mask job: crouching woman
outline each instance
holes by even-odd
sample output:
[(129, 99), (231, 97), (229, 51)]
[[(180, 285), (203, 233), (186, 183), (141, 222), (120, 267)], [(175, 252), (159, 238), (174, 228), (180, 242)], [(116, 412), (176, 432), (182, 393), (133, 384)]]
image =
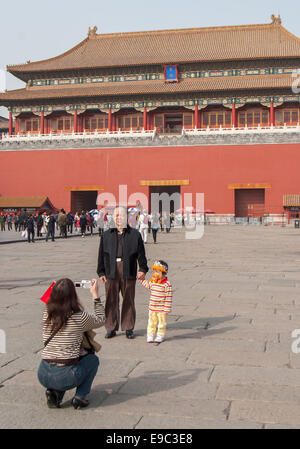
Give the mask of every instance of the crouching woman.
[(94, 314), (86, 313), (79, 301), (74, 284), (69, 278), (57, 280), (53, 288), (43, 316), (43, 336), (44, 348), (42, 352), (42, 359), (38, 371), (38, 378), (40, 382), (46, 389), (46, 395), (48, 407), (53, 408), (59, 408), (66, 390), (76, 388), (76, 393), (72, 400), (72, 404), (75, 409), (85, 407), (90, 403), (85, 398), (90, 391), (99, 366), (99, 358), (93, 353), (89, 353), (85, 351), (83, 356), (81, 347), (84, 333), (93, 329), (103, 326), (105, 322), (104, 308), (99, 296), (97, 279), (92, 279), (90, 290), (94, 303)]

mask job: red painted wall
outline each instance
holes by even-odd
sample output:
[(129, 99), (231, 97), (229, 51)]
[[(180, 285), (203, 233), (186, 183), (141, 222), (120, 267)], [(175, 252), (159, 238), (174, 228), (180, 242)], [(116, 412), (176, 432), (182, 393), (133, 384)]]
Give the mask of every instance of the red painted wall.
[(74, 186), (102, 185), (106, 191), (114, 193), (118, 199), (118, 184), (128, 184), (128, 194), (135, 192), (142, 192), (148, 195), (148, 187), (139, 186), (139, 180), (190, 179), (190, 186), (182, 186), (182, 192), (205, 192), (205, 207), (213, 210), (217, 213), (234, 213), (234, 190), (228, 189), (228, 184), (271, 183), (272, 189), (266, 189), (266, 211), (270, 213), (282, 213), (282, 194), (289, 193), (300, 194), (300, 143), (298, 144), (279, 144), (236, 146), (228, 146), (129, 148), (76, 149), (70, 150), (0, 151), (0, 195), (5, 196), (22, 196), (47, 195), (56, 208), (70, 209), (71, 193), (64, 188)]

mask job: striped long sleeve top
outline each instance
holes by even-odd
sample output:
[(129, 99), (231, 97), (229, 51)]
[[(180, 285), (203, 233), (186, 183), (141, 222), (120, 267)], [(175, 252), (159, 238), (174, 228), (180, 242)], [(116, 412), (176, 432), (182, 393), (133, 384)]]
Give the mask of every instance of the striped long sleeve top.
[(172, 308), (172, 286), (167, 277), (160, 283), (157, 283), (145, 280), (141, 281), (142, 285), (147, 288), (151, 291), (148, 309), (153, 312), (159, 312), (170, 313)]
[[(94, 308), (95, 314), (90, 314), (84, 311), (82, 312), (74, 313), (68, 320), (65, 326), (60, 330), (56, 334), (42, 351), (42, 359), (63, 360), (75, 359), (79, 357), (80, 349), (83, 337), (83, 333), (92, 329), (99, 328), (104, 325), (105, 321), (104, 306), (100, 301), (94, 301)], [(45, 343), (52, 333), (51, 330), (51, 326), (46, 326), (47, 313), (46, 309), (43, 315), (43, 342)]]

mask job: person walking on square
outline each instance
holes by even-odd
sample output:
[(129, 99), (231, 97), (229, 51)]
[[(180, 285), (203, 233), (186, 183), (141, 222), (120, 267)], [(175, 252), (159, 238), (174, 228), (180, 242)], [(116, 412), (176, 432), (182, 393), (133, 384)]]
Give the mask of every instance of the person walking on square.
[(19, 217), (17, 213), (16, 212), (13, 219), (15, 230), (16, 233), (18, 230), (19, 221)]
[(146, 210), (142, 210), (144, 211), (140, 214), (138, 222), (139, 224), (139, 230), (142, 236), (144, 244), (145, 243), (147, 243), (148, 231), (148, 215)]
[(67, 217), (67, 232), (68, 232), (72, 234), (73, 230), (74, 217), (71, 212), (68, 212)]
[(87, 217), (85, 211), (82, 211), (79, 222), (80, 222), (81, 234), (82, 237), (85, 237), (87, 224)]
[(172, 286), (167, 277), (168, 269), (168, 264), (162, 260), (156, 260), (152, 267), (153, 273), (150, 281), (145, 280), (141, 280), (142, 285), (150, 290), (149, 313), (147, 331), (147, 343), (162, 343), (165, 339), (167, 320), (167, 315), (171, 312), (172, 304)]
[(30, 215), (27, 221), (26, 228), (27, 226), (27, 234), (28, 242), (29, 244), (32, 240), (33, 244), (35, 241), (34, 239), (35, 235), (35, 224), (33, 216), (34, 215)]
[(38, 215), (37, 222), (37, 237), (41, 237), (42, 233), (41, 235), (41, 232), (44, 222), (42, 212), (40, 211)]
[(87, 216), (87, 225), (89, 232), (90, 230), (90, 235), (93, 235), (94, 222), (94, 218), (90, 212)]
[[(105, 326), (107, 331), (106, 338), (111, 338), (115, 336), (121, 320), (121, 330), (126, 332), (126, 337), (130, 339), (134, 338), (134, 329), (136, 317), (135, 302), (135, 293), (136, 279), (143, 280), (148, 270), (144, 244), (141, 235), (138, 230), (132, 228), (128, 225), (127, 218), (127, 208), (118, 206), (114, 211), (114, 217), (115, 227), (107, 230), (102, 234), (99, 248), (97, 272), (101, 281), (105, 283), (106, 296), (105, 311), (106, 321)], [(121, 316), (120, 321), (119, 298), (120, 290), (123, 298)]]
[(45, 223), (47, 228), (46, 243), (51, 235), (52, 241), (55, 241), (54, 236), (55, 238), (55, 219), (52, 213), (49, 213), (45, 220)]
[(60, 235), (65, 238), (67, 238), (67, 229), (68, 219), (64, 209), (61, 209), (61, 210), (58, 216), (58, 223), (60, 230)]
[(159, 229), (160, 224), (159, 219), (159, 213), (154, 213), (151, 222), (152, 234), (155, 245), (157, 242), (157, 233)]
[(6, 218), (4, 214), (2, 213), (1, 212), (0, 219), (1, 231), (5, 231), (5, 226)]
[(12, 215), (10, 214), (9, 213), (7, 217), (8, 231), (12, 230)]

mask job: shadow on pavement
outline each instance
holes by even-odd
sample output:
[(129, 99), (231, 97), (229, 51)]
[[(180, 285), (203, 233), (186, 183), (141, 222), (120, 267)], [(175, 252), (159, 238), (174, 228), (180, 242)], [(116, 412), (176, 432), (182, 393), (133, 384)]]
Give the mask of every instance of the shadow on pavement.
[[(189, 338), (193, 339), (197, 338), (201, 338), (215, 334), (219, 334), (233, 330), (235, 328), (234, 326), (221, 328), (222, 329), (212, 329), (211, 327), (234, 319), (233, 314), (228, 316), (219, 317), (197, 318), (192, 320), (182, 321), (177, 321), (167, 324), (167, 329), (166, 340), (168, 341), (184, 339)], [(194, 330), (194, 332), (172, 336), (168, 337), (168, 330), (172, 329), (185, 330)], [(134, 331), (137, 336), (146, 336), (147, 331), (145, 325), (145, 329), (138, 329)]]
[[(130, 396), (134, 398), (147, 396), (153, 394), (180, 388), (185, 386), (197, 380), (200, 373), (209, 369), (202, 368), (200, 369), (190, 369), (182, 374), (180, 372), (172, 370), (160, 371), (150, 371), (141, 376), (129, 378), (127, 382), (122, 385), (116, 393), (104, 395), (105, 391), (110, 390), (114, 390), (115, 384), (105, 384), (105, 386), (98, 385), (92, 388), (90, 396), (91, 402), (89, 408), (105, 407), (105, 400), (110, 397), (109, 406), (128, 401)], [(127, 390), (123, 394), (121, 390), (125, 386), (127, 386)]]

